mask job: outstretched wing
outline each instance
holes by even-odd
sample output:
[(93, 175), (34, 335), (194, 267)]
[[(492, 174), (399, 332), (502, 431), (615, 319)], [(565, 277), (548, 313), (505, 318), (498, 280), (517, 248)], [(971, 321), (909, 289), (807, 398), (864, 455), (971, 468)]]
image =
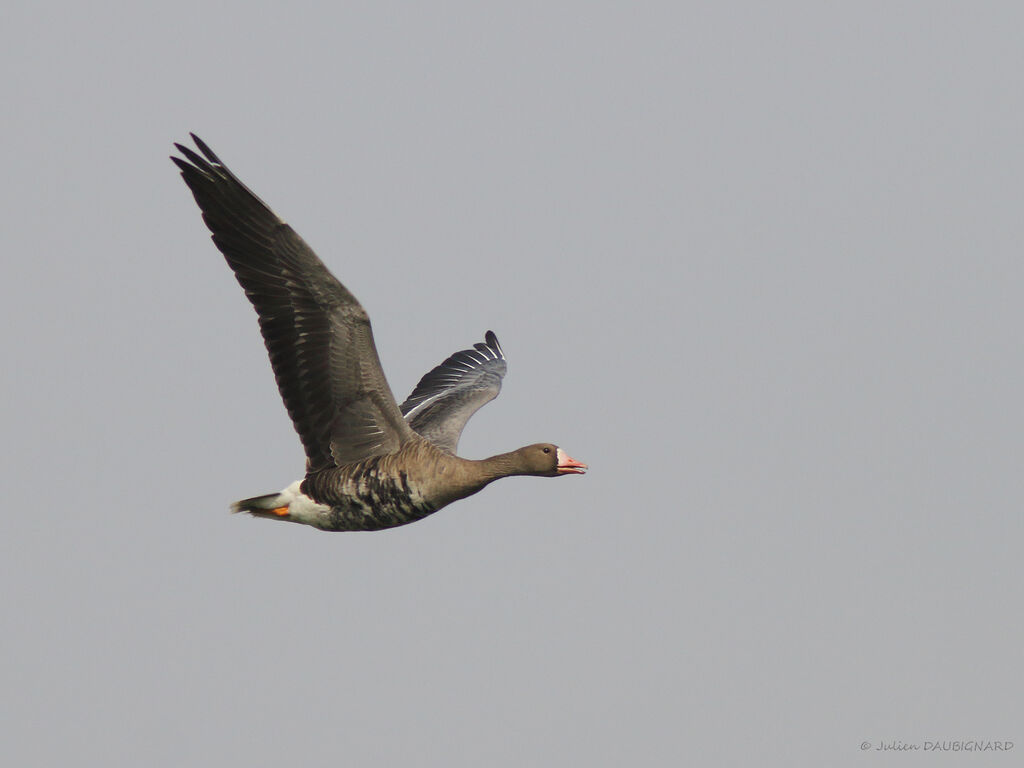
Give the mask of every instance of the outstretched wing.
[(281, 396), (305, 449), (310, 471), (393, 452), (413, 436), (396, 403), (382, 371), (367, 314), (353, 295), (336, 279), (301, 237), (243, 184), (197, 136), (191, 135), (203, 156), (180, 144), (175, 145), (186, 159), (172, 157), (193, 194), (212, 237), (257, 312), (262, 333)]
[(487, 330), (484, 343), (475, 343), (474, 348), (457, 352), (426, 374), (401, 406), (401, 410), (412, 429), (438, 446), (454, 454), (461, 434), (469, 418), (484, 405), (499, 394), (502, 380), (507, 370), (505, 357), (494, 333)]

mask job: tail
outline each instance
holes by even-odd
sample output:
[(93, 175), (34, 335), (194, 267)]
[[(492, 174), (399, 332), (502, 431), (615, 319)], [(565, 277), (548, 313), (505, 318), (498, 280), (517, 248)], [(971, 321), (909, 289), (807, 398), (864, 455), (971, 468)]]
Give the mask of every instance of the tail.
[(274, 493), (250, 498), (235, 502), (231, 506), (232, 513), (246, 512), (258, 517), (286, 517), (288, 513), (288, 506), (290, 499), (286, 499), (284, 493)]
[(320, 527), (323, 521), (323, 516), (331, 510), (330, 506), (318, 503), (302, 492), (300, 479), (279, 493), (267, 494), (238, 501), (230, 506), (233, 513), (245, 512), (257, 517), (306, 524)]

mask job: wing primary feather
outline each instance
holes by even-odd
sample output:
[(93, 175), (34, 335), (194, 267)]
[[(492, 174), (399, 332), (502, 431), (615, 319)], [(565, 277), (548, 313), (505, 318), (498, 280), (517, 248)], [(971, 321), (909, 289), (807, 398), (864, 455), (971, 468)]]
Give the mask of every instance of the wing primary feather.
[(403, 414), (414, 430), (447, 451), (454, 453), (465, 424), (472, 415), (500, 392), (501, 382), (507, 369), (506, 362), (493, 332), (488, 331), (484, 343), (475, 343), (473, 347), (456, 352), (422, 377), (412, 393), (401, 406)]
[[(280, 393), (304, 446), (310, 470), (394, 451), (414, 435), (394, 400), (382, 371), (365, 310), (293, 229), (247, 188), (197, 135), (190, 134), (202, 156), (187, 146), (174, 144), (183, 157), (171, 157), (194, 196), (217, 248), (221, 251), (256, 311)], [(373, 441), (367, 441), (366, 426), (373, 431)]]

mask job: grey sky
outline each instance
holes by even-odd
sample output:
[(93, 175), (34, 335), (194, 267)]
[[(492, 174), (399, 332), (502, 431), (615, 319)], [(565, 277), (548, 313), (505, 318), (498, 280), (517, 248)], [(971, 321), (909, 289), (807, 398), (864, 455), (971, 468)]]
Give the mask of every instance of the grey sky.
[[(157, 7), (101, 2), (8, 9), (0, 34), (5, 83), (2, 308), (5, 528), (0, 657), (0, 759), (6, 765), (830, 765), (937, 765), (937, 755), (861, 752), (862, 741), (1016, 740), (1018, 754), (973, 756), (988, 765), (1015, 765), (1023, 748), (1022, 419), (1022, 14), (1013, 3), (660, 3), (339, 4), (179, 3)], [(495, 329), (510, 361), (503, 394), (471, 420), (459, 448), (472, 458), (550, 440), (592, 466), (586, 478), (506, 480), (413, 526), (372, 534), (334, 534), (227, 515), (231, 500), (280, 489), (302, 473), (302, 452), (277, 393), (252, 311), (210, 239), (168, 154), (192, 129), (298, 231), (369, 310), (384, 368), (399, 399), (429, 367)]]

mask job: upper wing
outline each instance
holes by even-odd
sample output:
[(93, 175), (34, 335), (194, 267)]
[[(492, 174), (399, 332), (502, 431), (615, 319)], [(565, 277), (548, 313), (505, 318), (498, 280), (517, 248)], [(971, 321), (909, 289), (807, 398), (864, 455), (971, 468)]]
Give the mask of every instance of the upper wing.
[(183, 145), (174, 145), (188, 160), (172, 157), (192, 192), (218, 249), (222, 252), (257, 313), (280, 393), (305, 449), (310, 471), (395, 451), (414, 434), (400, 412), (384, 376), (375, 347), (368, 315), (358, 301), (331, 273), (299, 235), (239, 181), (198, 137), (191, 135), (205, 158)]
[(474, 348), (457, 352), (426, 374), (401, 406), (401, 410), (411, 427), (418, 433), (443, 449), (455, 453), (460, 436), (469, 418), (485, 404), (497, 396), (507, 369), (506, 361), (495, 334), (487, 330), (484, 343), (475, 343)]

